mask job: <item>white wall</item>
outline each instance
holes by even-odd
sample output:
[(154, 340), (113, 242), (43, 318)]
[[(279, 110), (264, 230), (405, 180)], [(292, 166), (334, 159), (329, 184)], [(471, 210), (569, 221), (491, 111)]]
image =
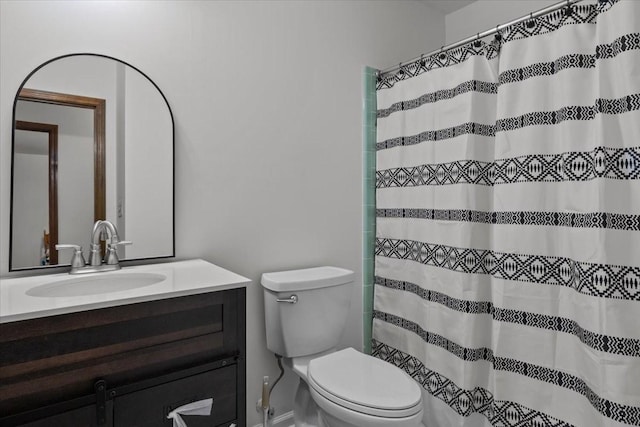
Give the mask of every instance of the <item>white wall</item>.
[[(262, 272), (319, 265), (336, 265), (356, 271), (353, 310), (342, 343), (361, 348), (362, 334), (361, 303), (362, 165), (361, 118), (363, 65), (384, 68), (444, 44), (444, 16), (416, 1), (252, 1), (74, 2), (46, 1), (0, 2), (0, 234), (8, 233), (9, 221), (11, 107), (18, 85), (31, 70), (51, 57), (74, 52), (92, 52), (117, 57), (145, 71), (163, 90), (173, 110), (176, 124), (176, 248), (178, 258), (203, 258), (253, 279), (247, 294), (247, 398), (248, 426), (260, 422), (253, 406), (259, 397), (262, 375), (277, 376), (275, 360), (265, 347), (262, 301), (259, 279)], [(277, 387), (273, 402), (279, 413), (289, 410), (294, 379), (289, 376)], [(7, 274), (8, 247), (0, 248), (0, 274)]]
[(446, 27), (446, 43), (450, 44), (505, 23), (559, 2), (561, 0), (478, 0), (470, 5), (451, 13), (447, 14), (445, 19)]

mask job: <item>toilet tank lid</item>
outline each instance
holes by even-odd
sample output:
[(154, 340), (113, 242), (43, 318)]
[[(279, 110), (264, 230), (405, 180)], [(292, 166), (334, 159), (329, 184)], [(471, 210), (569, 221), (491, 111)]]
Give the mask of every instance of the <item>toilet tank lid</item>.
[(265, 288), (275, 292), (285, 292), (314, 289), (345, 284), (353, 281), (354, 276), (354, 272), (346, 269), (335, 267), (325, 266), (311, 268), (278, 272), (264, 273), (261, 279), (261, 284)]

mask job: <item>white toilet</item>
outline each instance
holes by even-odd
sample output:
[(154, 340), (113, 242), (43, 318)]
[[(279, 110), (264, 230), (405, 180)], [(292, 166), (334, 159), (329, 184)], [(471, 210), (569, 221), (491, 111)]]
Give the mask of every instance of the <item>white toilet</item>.
[(423, 411), (420, 387), (402, 370), (388, 363), (350, 348), (339, 351), (335, 350), (345, 325), (350, 303), (354, 273), (348, 270), (334, 267), (313, 268), (263, 274), (261, 281), (264, 293), (267, 346), (273, 352), (284, 357), (285, 365), (292, 369), (300, 378), (294, 404), (295, 427), (420, 427)]

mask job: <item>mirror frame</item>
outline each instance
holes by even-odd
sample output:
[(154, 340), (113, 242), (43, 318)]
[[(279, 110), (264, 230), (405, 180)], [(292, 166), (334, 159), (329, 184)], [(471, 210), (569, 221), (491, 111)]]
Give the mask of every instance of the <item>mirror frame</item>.
[[(16, 136), (16, 114), (17, 104), (19, 100), (86, 108), (92, 108), (94, 112), (94, 188), (98, 189), (101, 184), (103, 190), (106, 186), (105, 138), (105, 109), (104, 100), (96, 98), (69, 95), (25, 88), (25, 85), (34, 74), (51, 62), (71, 57), (84, 56), (101, 58), (115, 61), (131, 68), (138, 72), (152, 84), (161, 96), (165, 103), (171, 120), (172, 134), (172, 212), (172, 241), (171, 254), (164, 256), (129, 259), (120, 260), (120, 263), (125, 266), (136, 261), (172, 258), (175, 256), (175, 124), (173, 113), (166, 97), (157, 84), (138, 68), (124, 61), (107, 55), (92, 53), (73, 53), (55, 57), (39, 65), (28, 74), (19, 86), (13, 101), (12, 116), (11, 171), (9, 241), (9, 272), (62, 268), (70, 264), (60, 264), (19, 268), (13, 268), (13, 244), (14, 172)], [(94, 219), (106, 219), (106, 197), (103, 191), (102, 197), (94, 197)], [(50, 168), (49, 175), (51, 181), (51, 172)], [(103, 101), (101, 105), (97, 101)], [(92, 231), (87, 229), (88, 234)]]

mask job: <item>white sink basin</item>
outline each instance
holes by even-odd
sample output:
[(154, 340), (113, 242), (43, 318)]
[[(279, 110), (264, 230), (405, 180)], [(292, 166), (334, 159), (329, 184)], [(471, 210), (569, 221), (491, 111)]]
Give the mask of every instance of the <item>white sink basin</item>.
[(37, 297), (68, 297), (93, 295), (110, 293), (129, 290), (149, 286), (165, 280), (166, 276), (162, 274), (137, 272), (119, 274), (100, 273), (87, 277), (80, 277), (47, 283), (31, 288), (26, 291), (26, 295)]
[(252, 282), (246, 278), (203, 260), (186, 260), (180, 261), (134, 266), (127, 266), (118, 271), (73, 275), (64, 273), (11, 278), (0, 278), (0, 323), (6, 323), (104, 308), (225, 290), (245, 287)]

